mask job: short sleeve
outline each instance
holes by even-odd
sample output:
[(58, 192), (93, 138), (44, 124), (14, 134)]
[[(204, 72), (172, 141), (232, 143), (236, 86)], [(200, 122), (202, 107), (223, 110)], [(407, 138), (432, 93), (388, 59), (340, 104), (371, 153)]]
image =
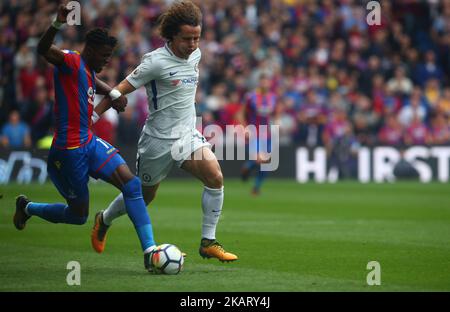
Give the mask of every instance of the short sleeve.
[(161, 69), (160, 65), (155, 62), (151, 55), (147, 55), (142, 58), (141, 64), (137, 68), (133, 70), (134, 71), (125, 78), (133, 87), (137, 89), (142, 86), (148, 84), (150, 81), (158, 78), (160, 74), (160, 69)]

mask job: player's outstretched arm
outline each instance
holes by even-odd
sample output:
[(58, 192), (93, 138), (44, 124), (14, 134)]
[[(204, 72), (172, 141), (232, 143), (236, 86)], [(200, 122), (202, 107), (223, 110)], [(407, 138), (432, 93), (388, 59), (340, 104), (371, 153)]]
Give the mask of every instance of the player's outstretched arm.
[[(127, 103), (127, 99), (125, 96), (126, 94), (132, 92), (125, 88), (119, 87), (120, 85), (113, 89), (106, 83), (96, 77), (97, 94), (107, 95), (112, 101), (109, 102), (110, 106), (108, 108), (105, 103), (105, 110), (102, 106), (102, 113), (111, 107), (112, 107), (118, 112), (122, 112), (125, 110)], [(96, 111), (98, 114), (97, 110)]]
[[(120, 112), (124, 111), (127, 103), (127, 98), (124, 96), (134, 91), (136, 89), (125, 79), (115, 87), (112, 91), (108, 93), (108, 95), (112, 100), (111, 105), (116, 111)], [(123, 99), (125, 99), (125, 102), (123, 102)]]
[(106, 111), (110, 108), (111, 108), (111, 100), (110, 98), (105, 96), (100, 102), (100, 103), (95, 106), (94, 111), (95, 112), (94, 116), (97, 115), (98, 117), (93, 117), (94, 122), (95, 121)]
[(114, 88), (121, 92), (121, 94), (125, 95), (130, 93), (136, 90), (136, 88), (132, 85), (130, 83), (127, 79), (125, 79), (120, 82), (118, 86), (117, 86)]
[[(132, 92), (136, 89), (125, 79), (118, 85), (115, 88), (108, 92), (107, 88), (110, 87), (106, 83), (96, 78), (96, 83), (102, 90), (98, 94), (105, 94), (101, 93), (103, 89), (107, 91), (108, 96), (105, 96), (97, 106), (95, 107), (93, 117), (93, 122), (95, 123), (105, 111), (112, 107), (119, 112), (124, 111), (126, 106), (127, 102), (125, 95)], [(114, 102), (118, 101), (122, 96), (125, 100), (125, 104), (123, 108), (114, 106)], [(112, 99), (111, 92), (114, 92), (114, 90), (120, 93), (120, 97), (113, 101)]]
[(105, 95), (109, 94), (112, 90), (113, 88), (108, 85), (108, 84), (97, 77), (95, 77), (96, 93), (96, 94)]
[(59, 5), (58, 11), (56, 19), (43, 35), (39, 42), (37, 47), (38, 53), (44, 57), (48, 62), (58, 66), (62, 65), (64, 62), (64, 53), (52, 43), (56, 34), (60, 28), (67, 20), (67, 16), (70, 11), (65, 5)]

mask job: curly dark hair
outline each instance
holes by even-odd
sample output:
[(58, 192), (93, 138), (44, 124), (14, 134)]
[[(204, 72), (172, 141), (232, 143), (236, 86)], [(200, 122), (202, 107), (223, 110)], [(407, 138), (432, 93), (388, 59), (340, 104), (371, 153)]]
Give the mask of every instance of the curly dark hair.
[(175, 35), (177, 35), (180, 31), (181, 26), (184, 25), (196, 26), (201, 25), (202, 21), (202, 14), (200, 9), (193, 3), (187, 0), (183, 1), (176, 2), (170, 6), (166, 12), (161, 15), (159, 20), (160, 26), (160, 32), (162, 37), (169, 41), (171, 41)]

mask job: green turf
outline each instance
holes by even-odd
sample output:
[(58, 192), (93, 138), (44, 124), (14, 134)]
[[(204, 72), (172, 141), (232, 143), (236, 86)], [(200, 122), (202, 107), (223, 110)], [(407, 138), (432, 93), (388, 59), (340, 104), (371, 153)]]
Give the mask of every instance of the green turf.
[[(203, 260), (198, 254), (201, 218), (200, 198), (203, 187), (195, 180), (172, 180), (162, 183), (157, 198), (150, 209), (155, 234), (159, 243), (174, 243), (188, 254), (183, 272), (176, 276), (157, 276), (146, 273), (143, 268), (143, 261), (136, 234), (128, 218), (124, 217), (115, 222), (109, 234), (107, 248), (104, 254), (98, 255), (91, 249), (89, 236), (94, 212), (104, 208), (117, 193), (107, 184), (91, 184), (91, 214), (88, 223), (82, 226), (54, 225), (33, 217), (23, 232), (16, 231), (12, 224), (15, 195), (23, 192), (36, 201), (62, 201), (52, 185), (16, 185), (0, 186), (3, 197), (0, 202), (0, 291), (333, 291), (450, 291), (450, 191), (448, 185), (410, 183), (361, 185), (356, 183), (324, 184), (298, 184), (292, 181), (270, 180), (264, 185), (263, 194), (256, 198), (250, 195), (250, 186), (231, 180), (226, 181), (224, 210), (218, 230), (218, 237), (227, 249), (239, 255), (239, 262), (223, 264), (214, 260)], [(81, 286), (66, 285), (67, 263), (76, 259), (81, 265)], [(367, 263), (373, 260), (381, 264), (381, 286), (367, 286)]]

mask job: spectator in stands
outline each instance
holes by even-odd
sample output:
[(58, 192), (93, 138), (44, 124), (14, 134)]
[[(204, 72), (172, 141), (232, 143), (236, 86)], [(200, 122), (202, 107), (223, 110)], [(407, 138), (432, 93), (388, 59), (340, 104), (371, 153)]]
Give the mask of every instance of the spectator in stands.
[(53, 123), (53, 117), (52, 113), (53, 107), (53, 102), (49, 98), (47, 89), (44, 84), (37, 87), (35, 91), (35, 95), (31, 103), (29, 111), (28, 111), (31, 129), (31, 137), (33, 145), (35, 145), (42, 138), (49, 134)]
[(353, 132), (352, 125), (343, 118), (343, 111), (338, 110), (337, 113), (338, 118), (342, 121), (337, 127), (330, 131), (327, 128), (324, 134), (324, 142), (326, 142), (328, 160), (327, 161), (330, 167), (330, 172), (336, 172), (341, 179), (351, 178), (356, 176), (357, 158), (357, 151), (360, 145), (356, 137)]
[(402, 104), (401, 97), (395, 95), (393, 91), (385, 84), (381, 75), (377, 75), (374, 79), (373, 102), (373, 106), (374, 112), (383, 118), (386, 116), (393, 114), (397, 114), (400, 109)]
[(330, 114), (326, 125), (322, 135), (322, 139), (325, 147), (327, 151), (328, 158), (332, 158), (335, 149), (340, 139), (342, 139), (348, 132), (351, 128), (351, 124), (349, 121), (345, 110), (339, 109), (334, 109)]
[(435, 145), (446, 145), (450, 144), (450, 127), (446, 119), (444, 114), (441, 112), (436, 112), (431, 118), (431, 126), (429, 130), (429, 134), (428, 143)]
[(415, 117), (419, 118), (423, 122), (427, 116), (427, 112), (426, 105), (423, 99), (422, 100), (422, 95), (420, 89), (415, 88), (409, 99), (401, 109), (398, 117), (401, 124), (405, 127), (409, 127)]
[(1, 132), (1, 142), (3, 147), (11, 149), (18, 149), (29, 148), (31, 145), (30, 131), (28, 125), (20, 120), (20, 116), (18, 111), (15, 110), (10, 113), (9, 118), (9, 122), (4, 125)]
[(446, 87), (443, 91), (443, 93), (441, 97), (438, 102), (438, 111), (443, 112), (449, 121), (450, 121), (450, 87)]
[(417, 113), (413, 113), (413, 116), (410, 124), (406, 128), (404, 135), (404, 142), (407, 146), (416, 145), (423, 145), (429, 143), (428, 139), (429, 139), (428, 129), (423, 120)]
[(435, 111), (438, 107), (438, 103), (441, 97), (441, 92), (439, 82), (437, 79), (430, 79), (426, 82), (424, 90), (424, 96), (426, 100), (430, 107), (429, 107), (431, 111)]
[(395, 71), (395, 75), (388, 81), (387, 86), (388, 90), (394, 94), (399, 96), (402, 97), (409, 96), (412, 91), (413, 87), (413, 84), (411, 80), (406, 76), (406, 72), (404, 68), (402, 67), (398, 67)]
[(278, 102), (277, 106), (275, 107), (275, 111), (273, 119), (273, 124), (279, 126), (280, 142), (278, 142), (282, 145), (287, 145), (292, 143), (292, 138), (297, 126), (295, 117), (289, 112), (289, 104), (287, 100), (282, 97)]
[(385, 120), (385, 123), (382, 127), (378, 135), (378, 143), (382, 145), (395, 146), (399, 147), (402, 146), (404, 134), (404, 130), (402, 126), (399, 122), (395, 114), (388, 114)]
[(297, 141), (302, 145), (310, 147), (313, 147), (318, 145), (322, 145), (322, 135), (326, 121), (327, 113), (324, 107), (320, 104), (315, 90), (311, 89), (306, 93), (306, 98), (303, 103), (297, 115), (298, 128), (297, 137)]
[(420, 86), (424, 87), (427, 81), (434, 78), (442, 81), (444, 75), (443, 71), (440, 65), (436, 61), (436, 56), (433, 50), (428, 50), (425, 54), (424, 58), (424, 62), (418, 66), (415, 77)]
[(372, 146), (375, 140), (374, 134), (377, 132), (375, 130), (378, 126), (380, 117), (376, 111), (372, 108), (372, 104), (370, 100), (366, 95), (360, 94), (356, 99), (354, 105), (352, 118), (351, 120), (354, 126), (354, 133), (358, 140), (362, 145), (368, 146)]

